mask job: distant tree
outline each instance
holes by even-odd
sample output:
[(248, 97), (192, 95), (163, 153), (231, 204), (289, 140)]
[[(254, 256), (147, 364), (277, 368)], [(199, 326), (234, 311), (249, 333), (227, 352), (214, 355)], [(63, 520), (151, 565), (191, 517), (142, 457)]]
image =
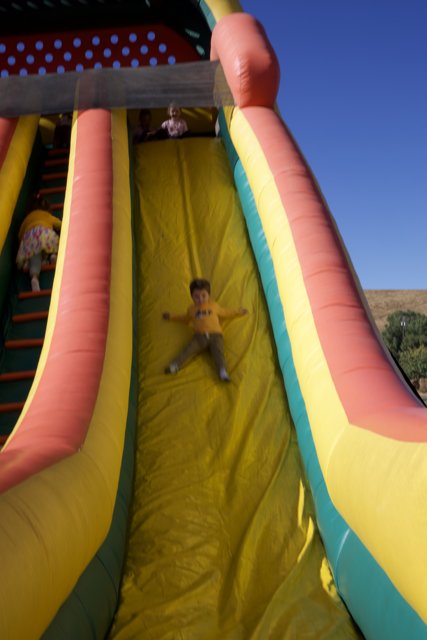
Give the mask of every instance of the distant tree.
[(396, 311), (388, 316), (385, 327), (382, 333), (383, 338), (386, 344), (394, 356), (400, 361), (400, 357), (403, 352), (421, 347), (427, 347), (427, 317), (426, 315), (407, 310), (405, 311)]
[(426, 315), (407, 310), (405, 311), (396, 311), (388, 316), (385, 327), (382, 333), (383, 338), (387, 346), (407, 376), (410, 380), (417, 381), (421, 378), (427, 377), (427, 317)]
[(422, 346), (414, 349), (409, 349), (402, 352), (399, 359), (399, 363), (409, 379), (417, 381), (421, 378), (427, 378), (427, 347)]

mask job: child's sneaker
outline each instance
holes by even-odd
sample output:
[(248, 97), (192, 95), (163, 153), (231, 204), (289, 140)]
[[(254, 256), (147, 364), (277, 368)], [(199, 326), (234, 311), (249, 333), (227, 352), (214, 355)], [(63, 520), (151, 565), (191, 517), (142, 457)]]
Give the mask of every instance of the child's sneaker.
[(40, 285), (39, 280), (37, 276), (33, 276), (31, 279), (31, 287), (33, 292), (39, 292), (40, 290)]
[(166, 374), (175, 374), (178, 372), (179, 368), (177, 364), (176, 363), (172, 363), (167, 367), (164, 370)]
[(231, 380), (227, 371), (223, 366), (219, 371), (219, 376), (222, 381), (227, 382), (231, 382)]

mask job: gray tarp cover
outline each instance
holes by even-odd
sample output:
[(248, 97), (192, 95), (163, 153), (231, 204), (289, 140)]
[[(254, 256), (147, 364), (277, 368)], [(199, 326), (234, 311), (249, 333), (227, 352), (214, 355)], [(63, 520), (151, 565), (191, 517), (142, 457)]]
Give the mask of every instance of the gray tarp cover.
[(201, 61), (195, 62), (160, 66), (118, 69), (104, 69), (41, 75), (11, 76), (0, 79), (0, 117), (13, 117), (28, 114), (51, 114), (91, 108), (157, 108), (167, 106), (172, 100), (183, 106), (192, 107), (224, 106), (233, 104), (232, 96), (225, 79), (221, 65), (217, 62)]

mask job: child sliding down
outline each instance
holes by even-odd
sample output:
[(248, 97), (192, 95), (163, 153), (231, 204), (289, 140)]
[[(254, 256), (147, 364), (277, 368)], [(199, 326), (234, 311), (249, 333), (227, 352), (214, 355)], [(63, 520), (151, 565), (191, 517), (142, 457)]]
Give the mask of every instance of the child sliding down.
[(220, 379), (226, 382), (231, 382), (228, 374), (224, 357), (223, 334), (219, 318), (232, 318), (246, 315), (248, 311), (244, 308), (233, 310), (221, 308), (216, 302), (210, 299), (210, 282), (203, 279), (195, 279), (190, 284), (190, 293), (194, 304), (189, 307), (185, 315), (173, 315), (168, 312), (163, 312), (163, 319), (181, 322), (188, 324), (194, 329), (194, 334), (191, 340), (165, 369), (165, 373), (175, 374), (188, 359), (208, 348), (213, 359)]

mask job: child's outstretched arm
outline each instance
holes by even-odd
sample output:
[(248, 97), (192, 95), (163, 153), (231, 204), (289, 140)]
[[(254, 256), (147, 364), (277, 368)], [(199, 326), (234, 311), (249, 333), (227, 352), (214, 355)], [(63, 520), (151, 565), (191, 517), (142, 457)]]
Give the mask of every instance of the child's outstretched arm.
[(188, 313), (184, 314), (172, 314), (166, 311), (162, 313), (162, 315), (163, 319), (169, 321), (173, 321), (177, 322), (188, 323), (190, 319)]
[(217, 313), (219, 317), (226, 318), (231, 318), (240, 317), (248, 314), (248, 310), (246, 308), (242, 307), (238, 309), (231, 309), (223, 308), (218, 305), (217, 306)]

